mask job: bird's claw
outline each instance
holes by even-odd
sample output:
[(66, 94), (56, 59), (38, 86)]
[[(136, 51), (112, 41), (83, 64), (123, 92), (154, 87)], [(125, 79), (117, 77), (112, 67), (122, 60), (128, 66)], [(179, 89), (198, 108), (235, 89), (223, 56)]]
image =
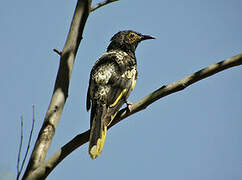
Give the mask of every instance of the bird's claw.
[(126, 101), (127, 107), (130, 112), (131, 110), (132, 102)]

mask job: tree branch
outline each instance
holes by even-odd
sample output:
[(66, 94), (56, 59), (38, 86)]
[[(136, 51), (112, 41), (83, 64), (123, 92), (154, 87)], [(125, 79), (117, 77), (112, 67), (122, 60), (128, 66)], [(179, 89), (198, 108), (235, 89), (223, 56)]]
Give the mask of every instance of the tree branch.
[(166, 96), (176, 92), (180, 91), (193, 84), (199, 81), (215, 74), (222, 71), (232, 67), (242, 65), (242, 54), (239, 54), (235, 56), (219, 62), (215, 64), (211, 65), (192, 74), (182, 79), (172, 83), (168, 85), (163, 86), (145, 97), (140, 100), (131, 106), (130, 111), (129, 110), (125, 108), (119, 111), (119, 112), (116, 117), (113, 121), (111, 125), (112, 126), (117, 123), (121, 120), (131, 115), (144, 109), (151, 104), (156, 101)]
[[(242, 65), (242, 54), (238, 55), (228, 59), (209, 66), (194, 73), (180, 80), (165, 86), (163, 86), (155, 91), (146, 96), (132, 105), (130, 109), (124, 108), (118, 112), (115, 118), (112, 122), (108, 129), (127, 117), (144, 109), (151, 104), (156, 101), (166, 96), (176, 92), (180, 91), (193, 84), (199, 81), (215, 74), (229, 68), (236, 66)], [(44, 167), (49, 174), (55, 167), (59, 163), (67, 156), (73, 151), (79, 147), (89, 141), (90, 130), (87, 131), (75, 137), (49, 158), (49, 160), (44, 164), (43, 169)]]
[(91, 12), (92, 12), (101, 7), (110, 3), (117, 1), (120, 1), (118, 0), (107, 0), (102, 2), (101, 2), (95, 5), (91, 8)]
[(20, 142), (18, 154), (17, 167), (17, 175), (16, 179), (18, 180), (21, 174), (20, 167), (21, 166), (20, 163), (21, 152), (22, 148), (23, 136), (23, 116), (20, 117), (21, 121), (21, 131)]
[(62, 54), (63, 53), (59, 50), (55, 48), (52, 50), (57, 53), (57, 54), (61, 56)]
[(16, 179), (18, 180), (19, 179), (23, 169), (27, 156), (29, 151), (32, 138), (35, 122), (35, 107), (34, 105), (32, 106), (33, 110), (32, 121), (32, 125), (28, 141), (27, 148), (25, 153), (24, 158), (21, 164), (21, 168), (19, 170), (20, 160), (21, 153), (23, 138), (23, 116), (21, 116), (21, 137), (19, 151), (18, 155), (17, 170), (17, 177)]
[(27, 168), (23, 177), (23, 179), (39, 179), (43, 177), (43, 172), (39, 171), (43, 164), (54, 135), (68, 95), (69, 86), (72, 70), (74, 63), (76, 54), (81, 40), (84, 27), (90, 11), (91, 4), (91, 0), (78, 0), (67, 39), (60, 57), (60, 63), (58, 72), (51, 101), (48, 108), (42, 127), (40, 131), (33, 151), (30, 158)]

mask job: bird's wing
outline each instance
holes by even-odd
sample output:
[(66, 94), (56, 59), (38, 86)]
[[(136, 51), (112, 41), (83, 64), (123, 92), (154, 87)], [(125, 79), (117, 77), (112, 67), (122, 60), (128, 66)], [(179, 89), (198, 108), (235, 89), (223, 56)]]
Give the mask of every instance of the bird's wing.
[(91, 79), (90, 77), (88, 91), (87, 92), (86, 105), (86, 110), (89, 111), (91, 106), (90, 92), (90, 87), (94, 85), (91, 85)]
[(129, 96), (135, 85), (137, 77), (137, 71), (136, 66), (133, 66), (129, 67), (124, 68), (124, 70), (119, 73), (117, 73), (110, 77), (110, 79), (109, 83), (110, 89), (107, 96), (108, 97), (107, 102), (107, 106), (108, 106), (105, 120), (107, 125), (109, 125), (112, 121), (118, 111), (121, 107), (127, 100), (127, 99)]
[(113, 57), (108, 54), (103, 56), (95, 63), (95, 64), (92, 69), (90, 76), (88, 91), (87, 93), (86, 106), (87, 111), (90, 109), (92, 101), (97, 100), (97, 101), (101, 101), (106, 104), (107, 99), (107, 95), (109, 90), (110, 85), (108, 84), (113, 80), (112, 76), (113, 77), (118, 75), (114, 74), (118, 72), (118, 68), (113, 58)]
[[(136, 65), (129, 68), (128, 62), (132, 59), (128, 55), (117, 53), (111, 52), (103, 55), (95, 64), (91, 72), (88, 89), (86, 103), (86, 108), (88, 112), (91, 106), (91, 100), (99, 98), (95, 98), (95, 91), (98, 95), (97, 88), (104, 87), (109, 90), (106, 92), (106, 101), (103, 102), (108, 105), (114, 107), (117, 103), (123, 96), (127, 98), (129, 96), (130, 92), (134, 87), (137, 76), (137, 72)], [(130, 89), (131, 85), (133, 87)]]
[[(106, 116), (107, 117), (115, 116), (114, 115), (120, 108), (125, 102), (133, 88), (135, 84), (137, 73), (136, 66), (129, 67), (125, 64), (114, 54), (106, 54), (99, 59), (92, 69), (90, 77), (88, 90), (87, 95), (86, 106), (87, 110), (89, 110), (93, 101), (99, 101), (106, 105), (108, 109), (108, 112)], [(111, 119), (109, 117), (107, 121), (107, 125)], [(125, 56), (122, 58), (130, 58), (129, 56)], [(127, 62), (129, 60), (125, 59), (123, 60)]]

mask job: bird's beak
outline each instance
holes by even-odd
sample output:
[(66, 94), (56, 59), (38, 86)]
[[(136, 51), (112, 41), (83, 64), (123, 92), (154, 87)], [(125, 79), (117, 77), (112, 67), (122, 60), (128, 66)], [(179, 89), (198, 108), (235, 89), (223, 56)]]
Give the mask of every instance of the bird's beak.
[(141, 37), (141, 41), (149, 39), (155, 39), (155, 37), (148, 35), (142, 35)]

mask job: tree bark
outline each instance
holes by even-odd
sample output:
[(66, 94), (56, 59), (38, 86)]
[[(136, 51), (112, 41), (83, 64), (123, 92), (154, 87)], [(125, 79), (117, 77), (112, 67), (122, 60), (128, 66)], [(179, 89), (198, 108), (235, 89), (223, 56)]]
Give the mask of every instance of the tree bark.
[(82, 37), (84, 27), (90, 11), (91, 7), (91, 0), (78, 0), (66, 42), (64, 46), (63, 50), (60, 54), (60, 63), (55, 84), (53, 93), (52, 98), (45, 116), (44, 121), (36, 142), (23, 178), (24, 179), (43, 179), (47, 176), (46, 172), (48, 170), (42, 167), (44, 163), (46, 156), (54, 135), (66, 101), (68, 94), (69, 85), (76, 54)]

